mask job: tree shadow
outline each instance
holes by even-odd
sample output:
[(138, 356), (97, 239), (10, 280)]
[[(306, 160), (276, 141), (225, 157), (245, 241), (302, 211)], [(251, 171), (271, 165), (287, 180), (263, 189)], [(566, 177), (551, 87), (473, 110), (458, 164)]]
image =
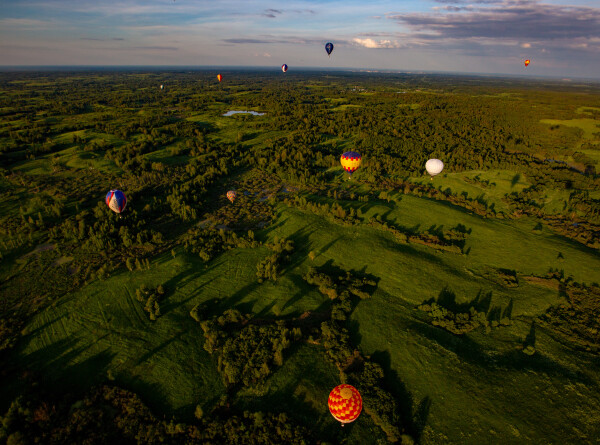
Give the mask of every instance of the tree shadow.
[(527, 336), (526, 337), (524, 342), (524, 346), (530, 346), (535, 347), (536, 337), (536, 328), (535, 319), (531, 324), (530, 329)]
[(318, 255), (321, 255), (328, 251), (334, 245), (342, 238), (341, 236), (332, 240), (320, 248), (318, 252)]
[(513, 310), (514, 302), (513, 298), (511, 298), (508, 304), (502, 313), (502, 318), (505, 318), (512, 319), (512, 314)]
[(427, 395), (416, 407), (412, 393), (407, 389), (406, 385), (400, 378), (395, 370), (391, 366), (391, 354), (387, 351), (376, 351), (370, 355), (370, 359), (374, 362), (380, 365), (384, 372), (384, 381), (385, 387), (394, 397), (398, 402), (402, 424), (400, 428), (401, 431), (408, 434), (414, 438), (416, 443), (420, 442), (422, 434), (425, 428), (431, 404), (431, 399)]
[(542, 356), (539, 352), (532, 356), (528, 356), (520, 350), (513, 350), (503, 354), (489, 353), (480, 345), (467, 336), (456, 336), (444, 330), (428, 324), (419, 322), (409, 324), (409, 329), (436, 343), (445, 349), (455, 353), (461, 360), (488, 370), (494, 370), (499, 372), (505, 369), (521, 371), (532, 371), (563, 378), (569, 378), (588, 385), (598, 386), (588, 376), (578, 371), (574, 371), (547, 357)]
[(196, 307), (196, 311), (200, 320), (206, 320), (214, 316), (220, 315), (218, 311), (219, 306), (221, 302), (221, 300), (217, 298), (212, 298), (202, 302), (195, 306)]
[(476, 311), (486, 313), (490, 310), (491, 303), (493, 295), (491, 291), (485, 293), (480, 289), (477, 294), (472, 300), (462, 303), (457, 303), (456, 299), (456, 295), (452, 289), (447, 286), (445, 286), (440, 292), (437, 299), (431, 299), (426, 301), (425, 303), (430, 304), (434, 302), (448, 310), (457, 313), (461, 313), (468, 312), (472, 306)]
[(360, 323), (356, 320), (348, 320), (346, 324), (350, 338), (351, 341), (353, 345), (360, 345), (361, 339), (362, 341), (362, 336), (360, 333)]
[(460, 223), (453, 227), (452, 229), (460, 233), (467, 234), (471, 234), (472, 232), (472, 228), (468, 228), (464, 225)]
[(207, 281), (196, 287), (189, 297), (183, 299), (175, 302), (168, 299), (175, 291), (184, 287), (191, 282), (201, 277), (212, 269), (221, 264), (221, 263), (217, 264), (214, 264), (202, 270), (194, 271), (186, 270), (175, 276), (170, 279), (163, 285), (168, 295), (163, 297), (160, 302), (162, 304), (161, 308), (162, 316), (175, 310), (201, 295), (201, 289), (209, 284), (211, 281)]
[(429, 396), (425, 396), (421, 401), (418, 406), (413, 416), (414, 428), (412, 435), (415, 439), (416, 443), (420, 443), (424, 429), (425, 429), (431, 406), (432, 402), (431, 398)]
[(143, 380), (138, 376), (132, 376), (125, 374), (119, 374), (116, 379), (119, 386), (135, 393), (143, 396), (143, 400), (152, 411), (164, 413), (163, 417), (175, 415), (175, 411), (170, 403), (163, 387), (157, 383), (150, 383)]
[(227, 298), (222, 299), (218, 307), (218, 311), (223, 312), (227, 309), (232, 308), (235, 306), (248, 295), (258, 288), (261, 285), (255, 281), (246, 285)]
[(282, 311), (291, 306), (292, 306), (299, 301), (309, 292), (313, 290), (311, 286), (306, 283), (303, 278), (295, 274), (291, 274), (287, 276), (299, 289), (297, 293), (285, 302), (282, 307)]
[(110, 347), (90, 355), (89, 350), (94, 346), (93, 342), (85, 346), (77, 346), (77, 340), (69, 339), (63, 339), (26, 354), (21, 353), (18, 357), (13, 357), (12, 362), (0, 385), (2, 395), (0, 403), (4, 403), (11, 397), (16, 397), (23, 384), (20, 374), (24, 371), (33, 372), (39, 379), (39, 388), (57, 397), (63, 397), (65, 392), (81, 394), (91, 386), (106, 381), (108, 368), (117, 354), (110, 352)]
[(520, 173), (518, 173), (514, 175), (511, 181), (511, 188), (515, 188), (513, 187), (520, 181), (521, 177)]
[(180, 339), (185, 332), (181, 331), (162, 343), (146, 352), (136, 361), (136, 365), (139, 365), (148, 360), (153, 356), (163, 349), (168, 346), (175, 341)]

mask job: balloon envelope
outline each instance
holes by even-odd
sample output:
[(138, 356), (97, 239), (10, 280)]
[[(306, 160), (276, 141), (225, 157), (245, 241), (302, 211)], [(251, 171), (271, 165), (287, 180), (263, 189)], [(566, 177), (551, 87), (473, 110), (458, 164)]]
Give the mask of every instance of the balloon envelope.
[(433, 177), (434, 176), (440, 173), (443, 169), (444, 165), (442, 161), (438, 159), (431, 159), (426, 162), (426, 166), (425, 167), (429, 175)]
[(229, 191), (228, 191), (226, 195), (229, 200), (233, 203), (236, 198), (237, 194), (235, 191), (231, 190)]
[(362, 159), (361, 155), (358, 153), (353, 151), (349, 151), (342, 154), (340, 161), (343, 168), (350, 174), (357, 170), (360, 165), (361, 165)]
[(330, 42), (329, 42), (325, 45), (325, 49), (328, 55), (330, 55), (332, 52), (334, 48), (334, 45)]
[(288, 68), (287, 64), (283, 64), (282, 67), (281, 66), (283, 72), (285, 73), (288, 69)]
[(110, 190), (107, 194), (105, 200), (106, 203), (110, 209), (117, 213), (121, 213), (125, 209), (127, 202), (127, 200), (123, 192), (115, 189), (116, 190)]
[(353, 386), (346, 384), (341, 384), (333, 389), (329, 395), (328, 404), (330, 412), (335, 419), (342, 423), (348, 423), (352, 422), (358, 418), (362, 409), (362, 399), (360, 393)]
[(530, 64), (530, 60), (528, 59), (524, 61), (524, 63), (526, 67)]
[(219, 74), (217, 76), (218, 81), (221, 82), (222, 78), (222, 76), (223, 75)]

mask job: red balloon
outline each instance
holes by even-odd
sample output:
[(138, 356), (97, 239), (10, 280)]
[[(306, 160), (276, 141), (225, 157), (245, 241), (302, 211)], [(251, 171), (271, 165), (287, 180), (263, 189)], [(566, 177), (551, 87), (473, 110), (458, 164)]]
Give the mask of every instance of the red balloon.
[(332, 416), (341, 423), (348, 423), (352, 422), (358, 418), (362, 409), (362, 399), (359, 392), (353, 386), (346, 384), (341, 384), (334, 388), (329, 395), (328, 404)]

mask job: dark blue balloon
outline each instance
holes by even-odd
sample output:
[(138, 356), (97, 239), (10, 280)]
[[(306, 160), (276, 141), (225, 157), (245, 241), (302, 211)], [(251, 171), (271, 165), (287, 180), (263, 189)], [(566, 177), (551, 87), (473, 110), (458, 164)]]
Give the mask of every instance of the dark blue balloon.
[(325, 46), (326, 51), (329, 56), (333, 50), (334, 46), (331, 42), (328, 42)]

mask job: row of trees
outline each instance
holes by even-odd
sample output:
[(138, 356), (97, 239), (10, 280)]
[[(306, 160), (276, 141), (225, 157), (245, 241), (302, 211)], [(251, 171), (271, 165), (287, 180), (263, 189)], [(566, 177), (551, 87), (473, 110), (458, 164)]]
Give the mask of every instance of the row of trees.
[(132, 392), (114, 386), (101, 386), (90, 390), (82, 397), (67, 393), (59, 397), (45, 396), (36, 391), (13, 401), (5, 415), (0, 417), (0, 441), (11, 445), (30, 443), (70, 443), (169, 444), (267, 444), (284, 443), (292, 445), (305, 445), (317, 443), (309, 431), (295, 423), (293, 419), (282, 413), (275, 414), (249, 411), (240, 412), (232, 411), (224, 404), (219, 404), (206, 416), (198, 405), (196, 412), (197, 420), (187, 424), (168, 419), (161, 420), (153, 415), (149, 408)]

